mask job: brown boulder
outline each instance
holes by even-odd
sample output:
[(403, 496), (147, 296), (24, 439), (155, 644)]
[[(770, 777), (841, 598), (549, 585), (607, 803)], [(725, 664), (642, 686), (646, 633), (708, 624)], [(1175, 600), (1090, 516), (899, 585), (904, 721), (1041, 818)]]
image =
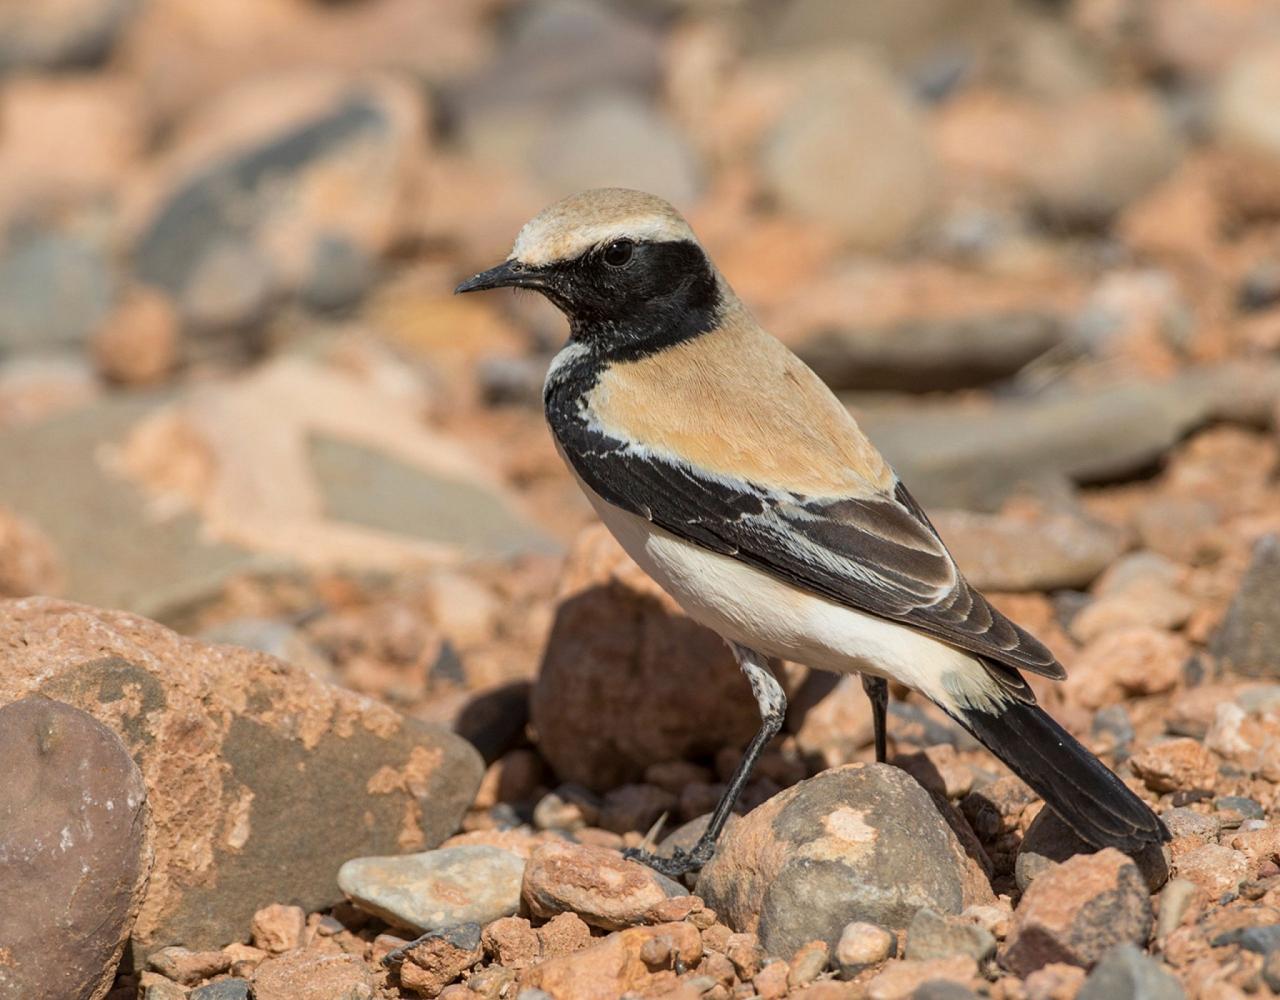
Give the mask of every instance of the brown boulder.
[(145, 618), (47, 599), (0, 602), (0, 703), (40, 693), (81, 707), (115, 731), (137, 763), (146, 784), (156, 853), (155, 871), (133, 931), (133, 954), (140, 957), (168, 944), (212, 949), (243, 937), (258, 907), (281, 900), (311, 911), (339, 901), (336, 872), (347, 858), (432, 847), (453, 832), (478, 787), (483, 766), (474, 750), (452, 734), (408, 719), (366, 698), (328, 686), (303, 670), (243, 648), (206, 645), (180, 636)]
[(98, 1000), (107, 993), (142, 900), (152, 860), (146, 820), (146, 791), (141, 774), (116, 734), (84, 712), (46, 698), (31, 697), (0, 708), (0, 860), (0, 897), (9, 902), (0, 912), (0, 996), (36, 1000)]
[(703, 949), (699, 931), (690, 923), (668, 923), (645, 927), (636, 927), (613, 933), (596, 944), (568, 955), (548, 959), (528, 970), (521, 977), (520, 985), (525, 988), (540, 989), (553, 996), (577, 1000), (613, 1000), (632, 991), (645, 996), (659, 996), (675, 988), (677, 981), (675, 967), (687, 968), (695, 966), (702, 957)]
[(531, 701), (531, 713), (541, 752), (562, 779), (602, 791), (640, 779), (651, 764), (711, 755), (724, 746), (744, 746), (761, 726), (757, 707), (727, 645), (716, 634), (692, 621), (628, 558), (603, 526), (594, 526), (581, 533), (565, 563), (557, 613)]

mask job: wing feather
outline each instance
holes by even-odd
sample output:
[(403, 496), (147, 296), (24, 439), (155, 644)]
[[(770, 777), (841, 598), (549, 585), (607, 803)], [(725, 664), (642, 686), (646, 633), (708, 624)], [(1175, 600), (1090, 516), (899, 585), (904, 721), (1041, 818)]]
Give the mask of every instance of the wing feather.
[(1007, 687), (1026, 689), (1015, 671), (1022, 669), (1060, 680), (1066, 674), (1046, 647), (991, 606), (981, 594), (969, 587), (925, 513), (899, 482), (891, 495), (818, 501), (724, 476), (706, 474), (641, 447), (630, 445), (584, 424), (562, 429), (562, 447), (581, 479), (607, 501), (644, 517), (673, 534), (717, 552), (732, 555), (777, 578), (851, 608), (899, 622), (995, 662), (993, 673)]

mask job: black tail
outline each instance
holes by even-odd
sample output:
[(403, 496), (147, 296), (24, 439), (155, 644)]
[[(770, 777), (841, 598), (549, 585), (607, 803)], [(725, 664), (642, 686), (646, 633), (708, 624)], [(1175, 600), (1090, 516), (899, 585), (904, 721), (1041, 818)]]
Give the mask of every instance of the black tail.
[(1096, 848), (1113, 847), (1129, 853), (1170, 838), (1169, 832), (1152, 810), (1100, 761), (1036, 704), (1012, 703), (995, 715), (969, 708), (953, 717), (1044, 799), (1077, 835)]

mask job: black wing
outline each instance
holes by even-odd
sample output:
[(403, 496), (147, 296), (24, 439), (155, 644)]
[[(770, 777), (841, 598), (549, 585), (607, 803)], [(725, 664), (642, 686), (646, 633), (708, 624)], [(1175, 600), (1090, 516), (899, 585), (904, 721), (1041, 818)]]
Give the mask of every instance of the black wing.
[[(643, 517), (678, 537), (739, 559), (796, 586), (862, 612), (897, 621), (1008, 668), (1023, 669), (1058, 680), (1066, 673), (1044, 645), (996, 610), (964, 580), (928, 518), (900, 483), (892, 496), (827, 500), (807, 498), (761, 487), (746, 481), (707, 475), (578, 423), (557, 428), (566, 455), (583, 482), (608, 502)], [(1026, 691), (1017, 674), (997, 668), (992, 672), (1009, 688)]]

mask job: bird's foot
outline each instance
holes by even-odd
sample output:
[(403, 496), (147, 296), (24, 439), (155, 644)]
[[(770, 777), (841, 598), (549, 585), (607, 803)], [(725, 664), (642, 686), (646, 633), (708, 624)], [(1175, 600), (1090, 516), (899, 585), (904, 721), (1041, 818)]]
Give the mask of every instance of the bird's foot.
[(674, 849), (671, 857), (663, 857), (635, 848), (628, 848), (623, 851), (624, 858), (638, 862), (669, 878), (676, 879), (691, 871), (701, 869), (714, 855), (715, 843), (711, 840), (700, 840), (690, 852), (678, 847)]

